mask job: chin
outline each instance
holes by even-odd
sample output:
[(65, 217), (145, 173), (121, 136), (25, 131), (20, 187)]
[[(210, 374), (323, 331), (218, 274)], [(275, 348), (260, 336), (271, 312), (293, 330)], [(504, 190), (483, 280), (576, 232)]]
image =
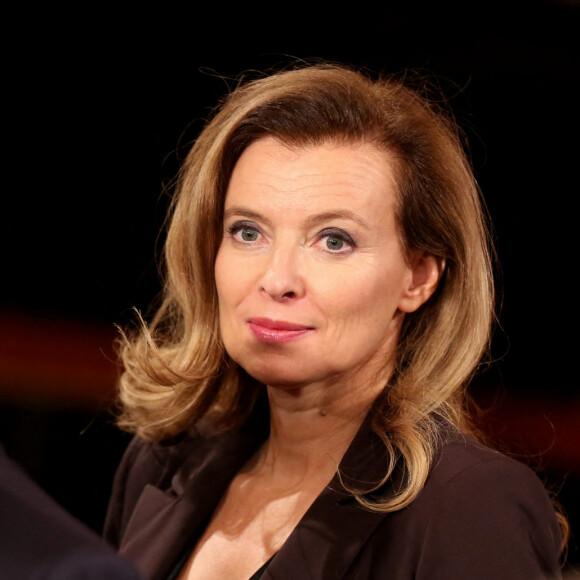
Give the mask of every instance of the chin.
[(258, 381), (269, 386), (290, 389), (299, 388), (318, 379), (313, 374), (302, 368), (293, 361), (259, 361), (254, 358), (252, 361), (242, 360), (236, 361), (248, 374)]
[(247, 373), (258, 381), (268, 386), (291, 389), (300, 387), (309, 381), (299, 375), (294, 371), (289, 370), (286, 372), (276, 369), (258, 369), (243, 367)]

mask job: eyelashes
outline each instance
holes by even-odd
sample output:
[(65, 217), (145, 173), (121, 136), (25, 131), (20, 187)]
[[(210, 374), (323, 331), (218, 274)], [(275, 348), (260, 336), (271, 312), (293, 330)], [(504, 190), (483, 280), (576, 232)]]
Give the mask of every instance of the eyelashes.
[[(341, 228), (331, 227), (333, 228), (325, 228), (316, 234), (316, 241), (315, 245), (321, 245), (321, 249), (331, 254), (342, 255), (351, 253), (357, 246), (356, 242), (351, 235)], [(225, 232), (237, 243), (250, 246), (258, 245), (263, 234), (259, 226), (254, 222), (244, 220), (234, 222), (232, 225), (225, 228)]]
[(255, 223), (247, 221), (237, 221), (229, 227), (225, 228), (226, 233), (238, 241), (246, 243), (251, 243), (257, 241), (261, 233), (258, 227)]
[(320, 240), (326, 240), (325, 244), (327, 249), (333, 253), (338, 253), (339, 250), (343, 250), (346, 243), (349, 246), (350, 252), (356, 248), (356, 244), (352, 237), (347, 232), (340, 228), (327, 228), (320, 232), (318, 236)]

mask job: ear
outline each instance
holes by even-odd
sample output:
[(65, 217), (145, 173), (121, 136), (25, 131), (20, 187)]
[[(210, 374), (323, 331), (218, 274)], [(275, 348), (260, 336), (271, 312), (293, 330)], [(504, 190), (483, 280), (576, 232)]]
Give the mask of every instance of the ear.
[(410, 313), (415, 311), (429, 299), (435, 291), (440, 280), (445, 267), (445, 259), (417, 250), (410, 252), (409, 261), (409, 276), (407, 286), (403, 290), (399, 304), (399, 310), (406, 313)]

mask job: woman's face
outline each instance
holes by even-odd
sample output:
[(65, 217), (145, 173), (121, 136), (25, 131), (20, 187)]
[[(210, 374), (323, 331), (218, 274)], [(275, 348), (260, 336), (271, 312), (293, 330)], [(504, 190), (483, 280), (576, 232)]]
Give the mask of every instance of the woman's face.
[(215, 263), (215, 275), (219, 302), (220, 324), (224, 344), (229, 355), (251, 375), (265, 384), (289, 388), (328, 383), (388, 380), (395, 346), (404, 313), (414, 311), (432, 294), (439, 276), (436, 259), (415, 252), (406, 260), (400, 242), (394, 214), (395, 184), (389, 157), (370, 144), (350, 145), (327, 144), (303, 149), (290, 149), (271, 138), (262, 138), (247, 148), (235, 166), (226, 195), (223, 238)]

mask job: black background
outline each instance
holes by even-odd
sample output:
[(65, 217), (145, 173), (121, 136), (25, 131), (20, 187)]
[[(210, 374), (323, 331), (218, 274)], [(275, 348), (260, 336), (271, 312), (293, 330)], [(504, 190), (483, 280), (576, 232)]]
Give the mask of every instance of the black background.
[[(133, 305), (145, 311), (158, 290), (156, 257), (161, 249), (159, 235), (169, 197), (163, 190), (170, 185), (181, 159), (219, 98), (235, 86), (240, 74), (286, 66), (297, 59), (326, 59), (365, 67), (376, 72), (422, 75), (440, 89), (467, 136), (476, 176), (485, 196), (495, 228), (495, 241), (501, 265), (502, 306), (492, 354), (499, 359), (484, 381), (521, 400), (542, 397), (571, 409), (580, 409), (577, 374), (578, 292), (577, 271), (580, 68), (580, 5), (573, 1), (526, 1), (519, 2), (419, 3), (318, 7), (295, 5), (273, 6), (271, 15), (263, 9), (211, 7), (171, 15), (168, 10), (131, 14), (36, 14), (32, 26), (23, 15), (12, 17), (15, 34), (4, 55), (5, 186), (2, 207), (3, 261), (0, 312), (20, 312), (40, 319), (58, 317), (107, 326), (129, 322)], [(46, 405), (8, 401), (0, 405), (0, 433), (6, 446), (55, 497), (97, 530), (100, 526), (111, 476), (127, 438), (117, 432), (102, 409), (76, 409), (67, 403)], [(547, 472), (562, 488), (562, 499), (577, 530), (580, 466), (572, 465)], [(570, 553), (571, 562), (579, 560), (576, 537)]]

